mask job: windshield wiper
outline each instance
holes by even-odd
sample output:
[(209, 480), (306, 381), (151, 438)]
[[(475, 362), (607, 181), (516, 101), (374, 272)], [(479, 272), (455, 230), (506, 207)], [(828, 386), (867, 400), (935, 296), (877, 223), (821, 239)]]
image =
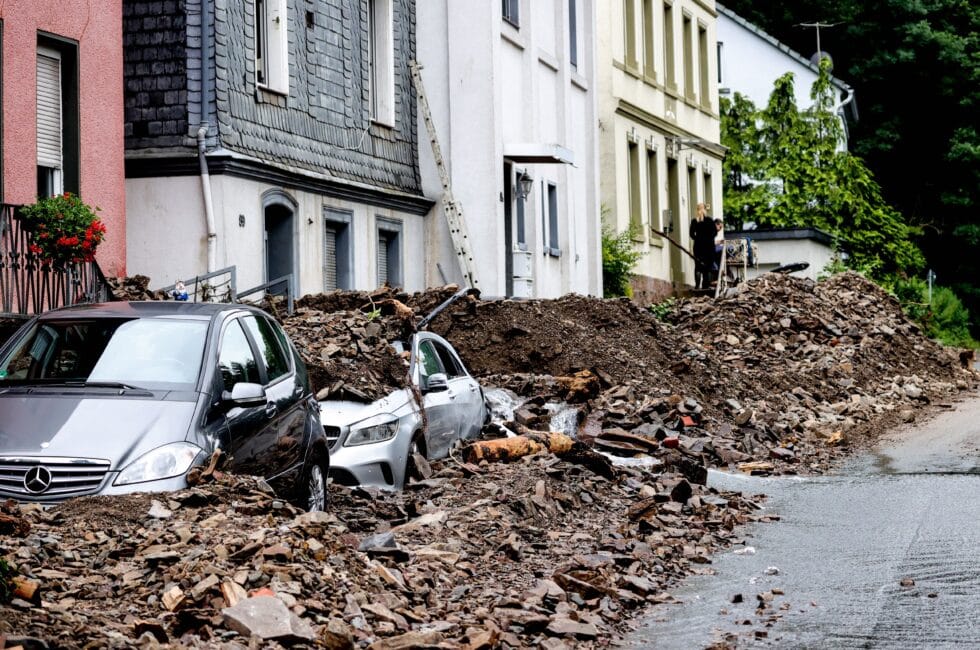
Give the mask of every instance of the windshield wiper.
[(84, 381), (82, 382), (66, 382), (66, 385), (75, 386), (79, 386), (97, 388), (107, 388), (127, 390), (147, 390), (143, 388), (119, 382), (113, 382), (97, 381), (93, 382), (89, 381)]

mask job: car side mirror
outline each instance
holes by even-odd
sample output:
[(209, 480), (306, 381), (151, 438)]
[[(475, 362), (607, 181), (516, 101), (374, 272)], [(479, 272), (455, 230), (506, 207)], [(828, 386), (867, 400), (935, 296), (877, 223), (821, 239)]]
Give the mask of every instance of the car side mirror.
[(239, 382), (233, 386), (232, 391), (224, 391), (222, 395), (223, 402), (232, 407), (250, 407), (264, 405), (267, 401), (265, 389), (262, 385), (256, 383), (244, 382)]
[(443, 373), (435, 373), (427, 378), (425, 389), (425, 392), (439, 392), (448, 390), (448, 381), (447, 376)]

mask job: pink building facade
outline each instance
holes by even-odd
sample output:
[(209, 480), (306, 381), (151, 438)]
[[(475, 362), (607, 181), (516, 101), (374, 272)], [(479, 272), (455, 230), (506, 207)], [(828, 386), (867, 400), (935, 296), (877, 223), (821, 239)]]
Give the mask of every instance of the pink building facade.
[(0, 150), (2, 157), (2, 203), (9, 204), (32, 203), (38, 195), (69, 191), (79, 194), (87, 204), (101, 208), (100, 217), (107, 227), (107, 235), (98, 252), (98, 263), (106, 275), (124, 275), (126, 258), (122, 17), (121, 0), (7, 0), (0, 4), (2, 131)]

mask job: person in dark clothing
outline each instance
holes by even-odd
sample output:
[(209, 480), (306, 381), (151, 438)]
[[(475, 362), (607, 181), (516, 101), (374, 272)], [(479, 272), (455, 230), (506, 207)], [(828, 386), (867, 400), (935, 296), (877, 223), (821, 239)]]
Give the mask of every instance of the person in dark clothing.
[(707, 211), (704, 203), (698, 203), (696, 214), (690, 225), (690, 234), (695, 262), (695, 286), (699, 289), (709, 289), (713, 274), (713, 267), (715, 252), (715, 244), (716, 228), (713, 220), (707, 216)]

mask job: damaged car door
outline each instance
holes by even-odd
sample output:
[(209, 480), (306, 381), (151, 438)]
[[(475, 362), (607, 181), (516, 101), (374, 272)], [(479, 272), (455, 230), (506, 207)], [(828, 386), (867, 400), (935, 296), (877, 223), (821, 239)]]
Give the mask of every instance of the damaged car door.
[(428, 456), (432, 458), (439, 458), (448, 454), (450, 446), (457, 435), (458, 426), (453, 401), (449, 391), (448, 379), (431, 340), (418, 336), (416, 340), (415, 363), (419, 389), (423, 397), (423, 402), (427, 423), (426, 440)]

